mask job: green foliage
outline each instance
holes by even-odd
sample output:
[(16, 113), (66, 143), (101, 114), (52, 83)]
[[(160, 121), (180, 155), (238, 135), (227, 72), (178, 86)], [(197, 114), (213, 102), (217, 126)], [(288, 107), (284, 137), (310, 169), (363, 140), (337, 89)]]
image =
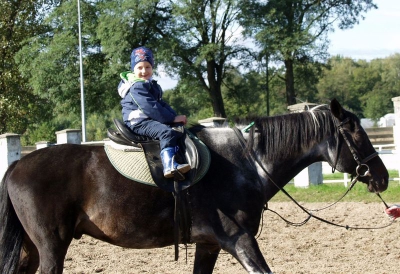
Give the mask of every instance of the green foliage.
[[(227, 109), (227, 118), (232, 122), (237, 118), (255, 115), (267, 115), (267, 100), (265, 75), (252, 71), (245, 74), (240, 74), (236, 69), (229, 72), (222, 87), (222, 93), (224, 102)], [(176, 88), (165, 93), (163, 98), (179, 113), (188, 115), (190, 123), (197, 123), (198, 120), (208, 118), (213, 116), (213, 111), (210, 105), (208, 96), (201, 87), (197, 87), (192, 83), (181, 80)], [(270, 83), (270, 104), (271, 114), (280, 114), (287, 113), (284, 102), (284, 92), (282, 92), (282, 82), (272, 77)]]
[[(52, 106), (54, 112), (59, 113), (78, 112), (80, 105), (80, 86), (79, 51), (77, 45), (78, 39), (76, 9), (77, 11), (76, 1), (67, 1), (50, 13), (46, 21), (49, 31), (41, 35), (30, 38), (28, 43), (16, 56), (21, 73), (28, 78), (35, 94), (48, 101)], [(82, 29), (82, 47), (84, 56), (83, 65), (85, 87), (91, 92), (87, 92), (85, 99), (88, 112), (93, 112), (100, 108), (107, 108), (109, 103), (116, 104), (115, 100), (108, 100), (109, 96), (105, 96), (104, 90), (110, 90), (110, 79), (102, 77), (104, 63), (104, 55), (100, 51), (100, 44), (96, 38), (95, 27), (97, 23), (97, 11), (95, 6), (81, 1), (82, 16), (85, 20)]]
[(265, 87), (264, 79), (261, 79), (262, 75), (255, 72), (250, 72), (244, 75), (240, 75), (237, 71), (232, 71), (227, 79), (223, 88), (223, 94), (228, 117), (241, 117), (258, 113), (266, 114)]
[(365, 102), (364, 113), (365, 116), (376, 120), (388, 113), (393, 113), (393, 104), (390, 98), (400, 96), (400, 83), (399, 79), (400, 71), (400, 54), (395, 54), (384, 59), (377, 59), (370, 62), (370, 70), (377, 75), (378, 80), (373, 83), (372, 89), (365, 94), (361, 99)]
[(43, 141), (47, 141), (52, 143), (56, 143), (56, 132), (61, 130), (68, 129), (72, 129), (81, 128), (81, 123), (80, 116), (72, 112), (71, 113), (56, 115), (53, 119), (49, 120), (44, 119), (38, 122), (35, 122), (28, 125), (26, 131), (22, 134), (21, 139), (21, 143), (24, 145), (35, 145), (36, 142)]
[(45, 28), (42, 24), (43, 18), (48, 11), (58, 1), (17, 1), (19, 2), (0, 0), (0, 69), (0, 133), (12, 132), (21, 134), (26, 130), (27, 126), (30, 122), (48, 117), (48, 110), (45, 106), (45, 101), (39, 99), (36, 95), (32, 94), (32, 90), (27, 82), (27, 78), (21, 77), (14, 59), (15, 54), (26, 44), (26, 38), (42, 33)]
[(145, 1), (137, 0), (120, 0), (116, 1), (106, 0), (98, 2), (99, 13), (98, 23), (96, 31), (97, 36), (100, 40), (102, 48), (102, 54), (104, 52), (108, 67), (106, 73), (110, 75), (116, 75), (123, 71), (130, 69), (130, 55), (133, 48), (145, 45), (156, 49), (159, 42), (162, 38), (157, 31), (157, 29), (163, 29), (165, 22), (169, 16), (169, 8), (163, 1), (155, 0), (149, 0)]
[(327, 47), (329, 42), (327, 39), (327, 32), (333, 30), (334, 23), (338, 22), (340, 28), (348, 28), (357, 23), (364, 13), (371, 9), (376, 7), (371, 0), (366, 0), (348, 1), (344, 0), (334, 1), (316, 1), (292, 0), (280, 0), (260, 1), (255, 0), (251, 1), (240, 1), (243, 7), (243, 11), (241, 19), (242, 23), (245, 28), (245, 33), (251, 37), (254, 36), (264, 53), (268, 53), (272, 60), (278, 61), (283, 63), (285, 67), (286, 96), (288, 105), (295, 104), (296, 100), (297, 91), (295, 87), (295, 79), (301, 75), (296, 75), (293, 67), (297, 64), (313, 63), (319, 61), (324, 61), (327, 57)]
[(251, 50), (243, 46), (240, 39), (237, 35), (239, 32), (237, 26), (241, 7), (234, 0), (212, 1), (193, 1), (182, 0), (172, 2), (171, 19), (167, 28), (163, 29), (160, 33), (163, 37), (162, 43), (160, 43), (156, 46), (157, 54), (165, 67), (167, 72), (171, 76), (179, 75), (181, 80), (191, 83), (205, 91), (209, 97), (209, 102), (213, 110), (213, 116), (226, 117), (226, 112), (223, 100), (221, 88), (223, 82), (227, 76), (226, 73), (230, 68), (234, 67), (235, 58), (240, 58), (241, 62), (239, 66), (247, 64), (251, 58), (250, 54)]
[(323, 69), (323, 77), (320, 78), (317, 85), (318, 93), (317, 97), (319, 101), (326, 101), (332, 98), (336, 98), (340, 101), (342, 105), (356, 113), (361, 117), (367, 117), (376, 120), (388, 113), (393, 112), (393, 105), (391, 101), (393, 97), (400, 96), (400, 87), (397, 79), (396, 72), (400, 71), (400, 55), (397, 54), (384, 59), (378, 59), (367, 62), (363, 60), (356, 61), (348, 58), (337, 56), (329, 59), (327, 68)]
[[(179, 113), (188, 115), (190, 124), (211, 116), (225, 116), (232, 120), (237, 117), (253, 115), (275, 115), (287, 112), (287, 95), (288, 79), (293, 89), (293, 95), (300, 101), (325, 103), (335, 96), (346, 107), (359, 115), (377, 119), (392, 110), (391, 97), (400, 96), (398, 78), (400, 67), (399, 54), (369, 62), (362, 60), (357, 61), (342, 57), (334, 57), (325, 62), (327, 41), (324, 34), (330, 27), (330, 20), (336, 20), (344, 29), (355, 23), (363, 13), (375, 6), (368, 0), (325, 2), (316, 2), (306, 7), (306, 1), (212, 1), (116, 0), (87, 1), (81, 0), (84, 86), (87, 140), (100, 140), (106, 137), (106, 130), (111, 124), (112, 118), (121, 116), (117, 88), (120, 72), (129, 69), (131, 49), (140, 45), (146, 45), (154, 49), (156, 61), (169, 75), (180, 79), (177, 87), (165, 93), (164, 97)], [(0, 133), (11, 132), (22, 134), (23, 143), (30, 144), (44, 140), (53, 141), (57, 130), (81, 127), (81, 96), (78, 39), (77, 1), (21, 1), (17, 6), (8, 1), (0, 0), (0, 97)], [(258, 52), (243, 42), (242, 32), (244, 27), (249, 40), (257, 39), (262, 50)], [(323, 10), (328, 5), (334, 5), (326, 14)]]
[(42, 122), (44, 123), (36, 124), (31, 124), (26, 131), (21, 137), (21, 143), (23, 146), (36, 145), (34, 144), (40, 141), (47, 141), (51, 143), (56, 143), (56, 131), (60, 130), (55, 125), (49, 122)]
[(354, 71), (361, 68), (354, 60), (347, 58), (343, 58), (339, 56), (331, 58), (328, 62), (329, 69), (327, 68), (323, 70), (324, 76), (320, 80), (317, 86), (319, 92), (318, 95), (318, 99), (321, 101), (326, 101), (332, 98), (335, 98), (339, 100), (343, 106), (349, 109), (358, 110), (358, 113), (361, 105), (359, 100), (361, 95), (355, 88), (354, 81), (355, 75)]
[[(59, 116), (49, 122), (45, 122), (30, 124), (25, 132), (21, 137), (21, 141), (22, 145), (35, 145), (36, 142), (43, 141), (47, 141), (52, 143), (56, 143), (56, 132), (65, 129), (80, 129), (82, 125), (80, 116), (73, 113), (67, 116)], [(88, 114), (86, 121), (86, 141), (101, 141), (107, 138), (107, 129), (113, 126), (113, 119), (116, 118), (121, 119), (121, 110), (119, 105), (109, 111), (105, 111)]]
[(107, 129), (113, 126), (113, 119), (116, 118), (121, 119), (121, 111), (119, 106), (109, 111), (94, 113), (90, 114), (87, 119), (86, 126), (86, 135), (87, 141), (101, 141), (107, 138)]
[(178, 114), (183, 114), (187, 115), (189, 124), (194, 124), (198, 123), (198, 120), (204, 119), (213, 116), (213, 112), (210, 104), (208, 94), (201, 87), (197, 87), (189, 82), (181, 80), (175, 89), (165, 92), (163, 96), (164, 100), (169, 103)]
[(318, 62), (297, 62), (294, 67), (294, 73), (296, 76), (294, 86), (295, 86), (297, 102), (318, 102), (317, 96), (318, 92), (317, 85), (321, 78), (323, 69), (326, 68), (326, 64)]

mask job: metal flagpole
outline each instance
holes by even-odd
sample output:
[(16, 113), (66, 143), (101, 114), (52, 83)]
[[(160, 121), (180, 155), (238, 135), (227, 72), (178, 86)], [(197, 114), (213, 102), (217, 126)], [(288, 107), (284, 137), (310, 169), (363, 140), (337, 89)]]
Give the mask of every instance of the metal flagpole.
[(78, 29), (79, 35), (78, 33), (79, 39), (79, 52), (80, 72), (80, 78), (81, 98), (81, 104), (82, 134), (82, 142), (86, 142), (86, 129), (85, 114), (85, 110), (84, 89), (84, 83), (83, 72), (82, 55), (82, 51), (81, 30), (81, 25), (80, 4), (80, 0), (77, 0), (78, 12)]

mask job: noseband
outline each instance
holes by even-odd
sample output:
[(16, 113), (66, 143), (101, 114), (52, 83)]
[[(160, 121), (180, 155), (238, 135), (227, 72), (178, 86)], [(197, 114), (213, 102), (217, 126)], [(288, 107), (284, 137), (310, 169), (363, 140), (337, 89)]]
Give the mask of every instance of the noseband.
[[(375, 152), (365, 158), (361, 160), (360, 159), (359, 155), (352, 145), (351, 144), (346, 135), (343, 128), (343, 125), (349, 122), (349, 118), (347, 116), (347, 118), (337, 125), (337, 127), (352, 154), (354, 159), (357, 163), (358, 164), (355, 171), (356, 172), (356, 176), (352, 181), (349, 188), (348, 189), (344, 195), (346, 195), (353, 187), (358, 180), (358, 178), (363, 177), (369, 176), (371, 175), (369, 166), (366, 163), (377, 156), (378, 156), (378, 152), (375, 151)], [(374, 193), (377, 195), (386, 207), (386, 208), (390, 208), (387, 204), (382, 198), (378, 192)], [(334, 168), (332, 168), (333, 173), (336, 166), (338, 158), (339, 150), (339, 148), (337, 148), (337, 153)]]

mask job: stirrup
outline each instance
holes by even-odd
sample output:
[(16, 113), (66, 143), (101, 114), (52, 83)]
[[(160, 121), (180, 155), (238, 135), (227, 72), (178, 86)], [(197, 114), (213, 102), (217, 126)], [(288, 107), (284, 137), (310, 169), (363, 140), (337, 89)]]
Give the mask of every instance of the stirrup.
[(177, 164), (177, 165), (175, 169), (171, 169), (164, 173), (164, 177), (167, 178), (174, 178), (176, 173), (180, 173), (182, 175), (186, 173), (191, 170), (191, 166), (188, 164)]

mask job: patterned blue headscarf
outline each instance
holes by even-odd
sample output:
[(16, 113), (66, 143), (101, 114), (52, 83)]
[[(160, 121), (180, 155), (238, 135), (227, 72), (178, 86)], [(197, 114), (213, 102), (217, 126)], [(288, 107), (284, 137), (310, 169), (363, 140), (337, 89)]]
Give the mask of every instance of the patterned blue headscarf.
[(131, 70), (133, 70), (136, 64), (140, 62), (146, 61), (150, 63), (153, 68), (154, 64), (154, 58), (151, 49), (144, 47), (141, 47), (134, 49), (131, 54)]

